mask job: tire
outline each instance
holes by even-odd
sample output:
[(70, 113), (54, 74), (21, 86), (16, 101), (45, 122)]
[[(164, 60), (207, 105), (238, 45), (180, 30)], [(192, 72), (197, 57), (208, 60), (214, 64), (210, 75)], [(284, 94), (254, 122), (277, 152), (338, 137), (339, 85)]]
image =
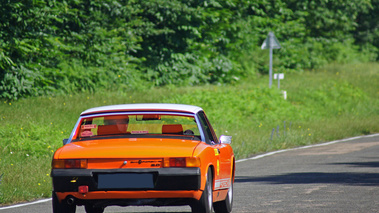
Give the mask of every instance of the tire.
[(87, 204), (89, 205), (85, 205), (85, 209), (86, 213), (102, 213), (104, 212), (104, 208), (102, 207), (94, 207), (93, 205)]
[(209, 169), (207, 173), (207, 177), (206, 181), (205, 188), (201, 197), (199, 201), (198, 201), (193, 205), (191, 207), (193, 213), (211, 213), (213, 209), (213, 182), (212, 173), (210, 169)]
[(57, 196), (55, 192), (52, 192), (52, 203), (53, 213), (75, 213), (76, 211), (76, 205), (69, 205), (64, 202), (64, 200), (60, 203)]
[(233, 183), (231, 183), (231, 185), (229, 189), (228, 193), (225, 200), (223, 201), (218, 202), (214, 203), (214, 209), (216, 213), (230, 213), (232, 211), (233, 199)]

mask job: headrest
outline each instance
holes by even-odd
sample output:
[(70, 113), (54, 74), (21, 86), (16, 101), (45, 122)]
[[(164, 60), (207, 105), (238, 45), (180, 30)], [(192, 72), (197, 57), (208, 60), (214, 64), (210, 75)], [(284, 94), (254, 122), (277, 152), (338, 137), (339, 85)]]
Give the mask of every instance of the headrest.
[(181, 124), (165, 124), (167, 125), (162, 125), (162, 134), (183, 134), (183, 128)]

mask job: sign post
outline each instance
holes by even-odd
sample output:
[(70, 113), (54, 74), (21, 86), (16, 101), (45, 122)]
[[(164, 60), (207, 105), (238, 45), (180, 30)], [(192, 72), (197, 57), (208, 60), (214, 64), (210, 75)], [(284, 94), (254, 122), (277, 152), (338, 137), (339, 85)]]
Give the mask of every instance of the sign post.
[(270, 53), (269, 71), (269, 88), (271, 88), (272, 84), (272, 59), (273, 49), (280, 49), (281, 47), (278, 41), (273, 32), (269, 32), (268, 36), (263, 43), (261, 47), (261, 49), (269, 49)]

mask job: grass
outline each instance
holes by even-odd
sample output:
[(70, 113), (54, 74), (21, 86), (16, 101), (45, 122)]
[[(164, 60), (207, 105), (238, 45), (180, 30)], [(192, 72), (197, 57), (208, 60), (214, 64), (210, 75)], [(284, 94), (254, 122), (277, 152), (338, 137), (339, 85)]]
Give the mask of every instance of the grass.
[(156, 102), (193, 104), (203, 107), (215, 128), (218, 135), (224, 134), (233, 136), (233, 148), (238, 159), (243, 158), (260, 153), (349, 137), (379, 132), (379, 64), (369, 64), (341, 65), (333, 64), (321, 69), (299, 73), (287, 73), (281, 83), (281, 88), (287, 91), (288, 99), (284, 100), (281, 94), (276, 88), (275, 81), (272, 89), (268, 89), (268, 76), (246, 79), (234, 85), (209, 85), (194, 87), (174, 87), (154, 88), (142, 91), (106, 91), (93, 94), (83, 93), (72, 95), (30, 98), (13, 102), (5, 101), (0, 102), (0, 205), (32, 200), (51, 196), (50, 162), (53, 152), (62, 145), (62, 139), (68, 138), (80, 112), (91, 107), (114, 104)]

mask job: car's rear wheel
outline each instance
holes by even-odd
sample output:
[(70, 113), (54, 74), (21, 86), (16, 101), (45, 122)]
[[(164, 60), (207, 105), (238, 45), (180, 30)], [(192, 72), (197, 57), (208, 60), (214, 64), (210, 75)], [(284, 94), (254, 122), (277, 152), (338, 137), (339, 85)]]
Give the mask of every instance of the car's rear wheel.
[(230, 213), (232, 211), (233, 197), (233, 184), (232, 182), (228, 192), (226, 199), (223, 201), (218, 202), (214, 203), (214, 209), (216, 213)]
[(66, 201), (64, 200), (61, 202), (59, 202), (58, 198), (55, 192), (53, 192), (52, 195), (52, 201), (53, 213), (75, 213), (76, 211), (76, 205), (70, 205), (64, 202)]
[(198, 201), (193, 205), (191, 207), (193, 213), (210, 213), (212, 212), (213, 202), (213, 186), (212, 171), (209, 169), (207, 173), (207, 175), (206, 184), (202, 195), (199, 201)]
[(87, 205), (85, 205), (85, 209), (86, 213), (103, 213), (104, 211), (104, 207), (94, 207), (93, 205), (89, 204)]

